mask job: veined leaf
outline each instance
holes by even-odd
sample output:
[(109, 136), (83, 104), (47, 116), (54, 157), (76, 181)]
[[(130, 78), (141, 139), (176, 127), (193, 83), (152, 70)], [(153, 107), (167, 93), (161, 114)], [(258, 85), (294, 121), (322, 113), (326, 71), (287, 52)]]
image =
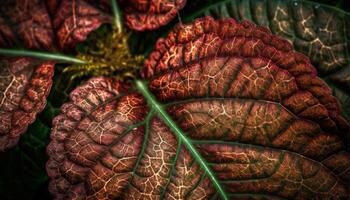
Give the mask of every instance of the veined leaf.
[[(58, 49), (66, 51), (74, 51), (75, 45), (79, 42), (84, 41), (89, 33), (98, 28), (101, 24), (110, 21), (110, 16), (106, 14), (94, 4), (90, 4), (82, 0), (63, 1), (49, 1), (47, 7), (45, 1), (35, 0), (31, 1), (23, 0), (10, 1), (6, 0), (1, 3), (0, 11), (0, 47), (24, 47), (30, 49), (56, 51)], [(27, 129), (27, 127), (35, 121), (37, 113), (41, 112), (44, 108), (46, 103), (46, 99), (50, 92), (54, 70), (54, 62), (41, 62), (37, 59), (33, 59), (25, 57), (17, 57), (10, 59), (1, 57), (0, 82), (0, 152), (15, 145), (20, 137)], [(1, 55), (5, 52), (16, 52), (16, 50), (11, 50), (1, 49)], [(31, 54), (30, 51), (20, 50), (19, 51)], [(41, 53), (31, 53), (38, 55)]]
[(38, 64), (34, 59), (26, 58), (18, 58), (2, 60), (0, 67), (0, 113), (0, 152), (15, 145), (20, 137), (27, 129), (28, 125), (34, 122), (37, 114), (43, 110), (46, 104), (46, 99), (52, 86), (52, 78), (54, 70), (54, 66), (53, 62), (49, 61)]
[(54, 39), (54, 32), (51, 23), (51, 19), (49, 13), (46, 9), (44, 1), (40, 0), (33, 0), (29, 1), (25, 0), (2, 0), (0, 8), (0, 36), (0, 46), (9, 48), (10, 47), (18, 46), (33, 49), (49, 50), (50, 51), (55, 50)]
[(145, 0), (147, 1), (141, 0), (120, 0), (120, 2), (124, 8), (125, 17), (126, 25), (132, 29), (137, 31), (152, 30), (156, 29), (168, 23), (177, 16), (178, 11), (182, 9), (186, 5), (186, 0)]
[(47, 171), (51, 179), (49, 189), (56, 199), (217, 199), (246, 199), (345, 199), (349, 197), (350, 167), (349, 142), (349, 125), (341, 115), (338, 104), (325, 82), (316, 76), (316, 71), (305, 56), (294, 51), (288, 42), (272, 35), (267, 29), (248, 22), (238, 23), (232, 19), (216, 21), (211, 18), (202, 18), (189, 25), (179, 25), (164, 39), (160, 39), (147, 60), (142, 75), (148, 82), (137, 81), (136, 88), (116, 81), (110, 78), (94, 78), (74, 90), (70, 96), (70, 101), (62, 106), (60, 115), (55, 118), (48, 151)]
[(104, 11), (103, 4), (99, 4), (82, 0), (52, 0), (48, 1), (36, 0), (3, 0), (0, 9), (0, 34), (0, 47), (22, 47), (32, 49), (54, 51), (61, 50), (73, 52), (76, 44), (85, 40), (88, 34), (99, 27), (103, 23), (107, 23), (111, 21), (110, 15)]
[(350, 120), (350, 83), (349, 79), (350, 75), (349, 39), (350, 17), (349, 13), (343, 11), (337, 8), (309, 1), (293, 0), (223, 0), (217, 1), (210, 4), (189, 16), (185, 17), (184, 21), (190, 21), (201, 16), (212, 16), (216, 18), (232, 17), (237, 20), (249, 20), (255, 23), (269, 28), (271, 32), (284, 38), (291, 42), (296, 50), (301, 52), (308, 56), (320, 75), (333, 89), (333, 93), (339, 100), (347, 119)]
[(28, 126), (28, 130), (26, 132), (19, 140), (17, 145), (13, 148), (9, 149), (5, 152), (0, 152), (0, 161), (5, 164), (0, 166), (0, 200), (25, 199), (50, 199), (52, 198), (47, 190), (49, 179), (45, 170), (45, 164), (48, 158), (46, 152), (46, 147), (50, 141), (50, 133), (52, 125), (52, 119), (59, 114), (59, 107), (69, 99), (69, 94), (71, 91), (82, 80), (76, 80), (72, 81), (62, 73), (62, 66), (60, 64), (55, 70), (55, 75), (51, 92), (47, 99), (47, 103), (44, 110), (38, 115), (36, 120), (32, 125)]
[(89, 33), (95, 30), (100, 27), (104, 23), (110, 23), (112, 20), (110, 14), (110, 12), (106, 12), (108, 5), (107, 6), (99, 1), (73, 0), (54, 0), (50, 2), (50, 9), (54, 16), (52, 23), (55, 30), (56, 30), (57, 44), (60, 49), (67, 52), (74, 51), (77, 43), (85, 41)]

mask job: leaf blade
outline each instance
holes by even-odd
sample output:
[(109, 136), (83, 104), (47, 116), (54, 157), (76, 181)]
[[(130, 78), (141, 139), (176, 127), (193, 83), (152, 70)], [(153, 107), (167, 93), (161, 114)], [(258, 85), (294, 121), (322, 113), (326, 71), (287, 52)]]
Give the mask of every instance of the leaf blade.
[[(308, 56), (322, 78), (334, 86), (335, 93), (341, 104), (349, 122), (349, 103), (342, 93), (349, 97), (349, 87), (339, 87), (341, 79), (336, 74), (342, 73), (342, 71), (348, 71), (350, 59), (348, 55), (349, 48), (348, 37), (349, 22), (350, 14), (344, 11), (339, 8), (305, 0), (301, 1), (292, 1), (294, 0), (282, 1), (277, 0), (269, 1), (252, 1), (224, 0), (206, 5), (194, 13), (184, 17), (187, 22), (201, 16), (211, 16), (218, 18), (232, 17), (239, 21), (246, 20), (250, 20), (259, 25), (267, 27), (274, 33), (286, 39), (293, 44), (294, 48)], [(324, 19), (327, 19), (326, 24)]]
[[(233, 20), (216, 21), (210, 18), (203, 18), (190, 25), (179, 26), (165, 39), (161, 39), (146, 63), (143, 75), (148, 81), (148, 88), (162, 105), (158, 105), (180, 129), (180, 134), (185, 134), (191, 144), (208, 163), (228, 196), (259, 197), (260, 194), (274, 198), (278, 197), (287, 198), (344, 198), (347, 194), (347, 176), (340, 176), (350, 164), (345, 142), (340, 136), (348, 133), (328, 87), (315, 75), (315, 71), (304, 56), (293, 51), (287, 43), (275, 37), (272, 43), (258, 44), (254, 37), (264, 40), (261, 36), (246, 36), (260, 30), (269, 36), (269, 32), (250, 23), (238, 23)], [(48, 149), (50, 159), (47, 169), (51, 177), (50, 190), (58, 199), (73, 196), (78, 192), (84, 197), (97, 198), (147, 198), (208, 198), (218, 196), (218, 191), (191, 151), (183, 144), (179, 154), (177, 149), (182, 140), (176, 140), (176, 133), (165, 123), (166, 119), (161, 114), (152, 116), (146, 121), (150, 126), (137, 128), (126, 135), (121, 134), (133, 124), (143, 121), (152, 108), (146, 104), (145, 95), (141, 95), (132, 88), (127, 88), (122, 95), (115, 85), (124, 85), (110, 78), (98, 78), (89, 81), (75, 90), (71, 95), (70, 102), (62, 106), (62, 114), (55, 118), (51, 144)], [(295, 187), (294, 182), (307, 184), (305, 191), (300, 184)], [(261, 53), (271, 55), (267, 61), (262, 58)], [(269, 54), (270, 45), (279, 51)], [(145, 131), (149, 131), (149, 136), (145, 140)], [(255, 80), (270, 81), (255, 83)], [(335, 129), (339, 131), (339, 135), (334, 134)], [(195, 144), (194, 140), (205, 142)], [(140, 155), (141, 149), (145, 149), (143, 155)], [(314, 109), (323, 111), (316, 114)], [(188, 50), (185, 54), (180, 49)]]
[(182, 131), (176, 124), (163, 108), (160, 105), (150, 92), (149, 92), (147, 88), (143, 82), (139, 80), (136, 80), (135, 82), (138, 89), (143, 95), (146, 99), (151, 107), (155, 108), (155, 109), (162, 117), (164, 121), (175, 133), (181, 142), (183, 142), (196, 159), (197, 160), (208, 175), (213, 183), (215, 187), (219, 192), (220, 195), (222, 199), (227, 200), (228, 198), (227, 194), (224, 191), (222, 187), (217, 179), (200, 154), (196, 149)]

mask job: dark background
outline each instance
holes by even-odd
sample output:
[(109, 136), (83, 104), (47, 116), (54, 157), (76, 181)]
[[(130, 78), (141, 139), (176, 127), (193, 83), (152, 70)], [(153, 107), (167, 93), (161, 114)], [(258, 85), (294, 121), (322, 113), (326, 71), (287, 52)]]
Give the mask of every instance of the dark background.
[[(84, 79), (76, 81), (71, 81), (66, 79), (67, 77), (62, 75), (62, 67), (56, 67), (53, 87), (46, 107), (42, 113), (38, 115), (37, 121), (30, 126), (27, 132), (21, 138), (17, 146), (10, 150), (0, 153), (0, 200), (25, 199), (52, 199), (47, 189), (49, 180), (46, 174), (45, 168), (45, 164), (47, 160), (47, 156), (45, 151), (46, 146), (49, 142), (49, 137), (52, 119), (59, 113), (59, 107), (68, 100), (68, 95), (70, 91)], [(157, 31), (157, 33), (145, 32), (132, 34), (130, 43), (132, 50), (146, 55), (151, 50), (154, 43), (159, 36), (164, 36), (171, 26), (177, 22), (175, 18), (173, 22)], [(214, 0), (187, 0), (186, 6), (180, 13), (180, 17), (185, 17), (196, 11), (218, 1)], [(337, 0), (333, 1), (325, 0), (314, 0), (312, 1), (337, 7), (348, 12), (350, 11), (350, 4), (345, 0)], [(151, 42), (144, 42), (146, 40)]]

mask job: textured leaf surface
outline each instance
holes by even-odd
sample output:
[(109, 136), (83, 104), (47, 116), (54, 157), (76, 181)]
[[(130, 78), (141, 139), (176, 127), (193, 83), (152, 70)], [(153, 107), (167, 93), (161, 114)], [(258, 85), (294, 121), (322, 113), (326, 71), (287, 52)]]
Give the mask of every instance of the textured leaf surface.
[(14, 59), (2, 60), (0, 71), (0, 147), (1, 151), (10, 147), (16, 144), (20, 135), (26, 131), (29, 124), (33, 123), (36, 117), (37, 113), (42, 111), (46, 104), (46, 99), (49, 93), (52, 83), (52, 78), (54, 70), (53, 68), (54, 64), (51, 62), (46, 62), (39, 64), (33, 60), (28, 58), (12, 58)]
[[(1, 2), (0, 11), (0, 47), (23, 47), (31, 49), (51, 51), (63, 50), (66, 51), (74, 51), (77, 43), (84, 41), (89, 33), (98, 28), (102, 23), (110, 22), (110, 16), (104, 13), (106, 8), (98, 3), (80, 0), (65, 0), (59, 1), (54, 0), (46, 1), (35, 0), (31, 1), (27, 0), (6, 1)], [(25, 132), (28, 125), (34, 122), (37, 113), (43, 109), (52, 84), (53, 68), (54, 63), (50, 62), (41, 65), (33, 60), (22, 58), (17, 58), (12, 61), (4, 61), (3, 66), (0, 70), (1, 76), (0, 84), (1, 100), (1, 117), (0, 150), (13, 146), (16, 142), (21, 134)]]
[[(148, 81), (148, 88), (162, 104), (162, 108), (169, 113), (199, 152), (205, 163), (213, 172), (228, 198), (277, 199), (349, 199), (350, 167), (350, 156), (348, 151), (349, 125), (340, 114), (340, 109), (326, 84), (316, 76), (315, 70), (304, 55), (293, 51), (291, 45), (286, 41), (274, 36), (266, 29), (247, 22), (238, 23), (233, 20), (215, 21), (211, 18), (203, 18), (190, 25), (177, 26), (165, 39), (160, 39), (147, 60), (143, 75)], [(47, 170), (51, 180), (49, 189), (56, 199), (111, 199), (119, 197), (126, 199), (212, 199), (220, 197), (206, 173), (183, 143), (177, 139), (172, 131), (144, 97), (127, 86), (108, 78), (94, 78), (73, 91), (70, 96), (70, 102), (61, 107), (62, 114), (55, 118), (48, 151), (49, 159)]]
[(104, 4), (99, 4), (99, 2), (80, 0), (51, 0), (50, 3), (50, 9), (54, 16), (53, 22), (53, 26), (56, 31), (56, 35), (59, 48), (65, 51), (72, 51), (75, 47), (78, 42), (84, 41), (90, 32), (96, 30), (101, 24), (111, 22), (111, 16), (104, 10), (105, 8)]
[(72, 90), (81, 80), (70, 81), (69, 77), (62, 73), (63, 67), (59, 63), (55, 70), (55, 74), (53, 80), (53, 85), (44, 110), (38, 115), (34, 123), (28, 127), (28, 129), (19, 140), (15, 147), (0, 153), (0, 161), (5, 164), (0, 166), (0, 200), (31, 199), (53, 199), (48, 190), (48, 185), (49, 179), (45, 169), (45, 165), (47, 161), (48, 157), (46, 153), (46, 148), (50, 140), (50, 135), (52, 124), (52, 119), (59, 114), (59, 107), (69, 99), (69, 94)]
[(106, 5), (99, 2), (80, 0), (49, 0), (45, 1), (39, 0), (5, 0), (1, 2), (0, 11), (0, 47), (23, 47), (32, 49), (47, 50), (51, 51), (55, 50), (74, 51), (76, 43), (84, 41), (89, 33), (97, 28), (103, 23), (107, 23), (111, 21), (111, 17), (106, 10)]
[(212, 16), (216, 18), (231, 17), (237, 20), (249, 20), (255, 23), (269, 28), (274, 33), (286, 39), (292, 43), (295, 49), (303, 53), (309, 57), (312, 63), (317, 69), (323, 79), (332, 87), (334, 94), (340, 101), (346, 115), (350, 120), (350, 92), (349, 81), (350, 73), (349, 40), (350, 14), (335, 8), (308, 1), (290, 0), (249, 0), (245, 1), (237, 0), (224, 0), (222, 1), (216, 1), (203, 8), (186, 19), (187, 20), (193, 19), (202, 16)]
[(121, 0), (121, 2), (124, 7), (123, 9), (125, 13), (125, 19), (126, 23), (131, 29), (139, 31), (157, 29), (157, 28), (166, 24), (176, 17), (178, 11), (182, 9), (186, 3), (186, 0), (143, 0)]
[(2, 0), (0, 8), (0, 47), (6, 47), (21, 46), (32, 49), (49, 50), (53, 50), (55, 41), (54, 40), (54, 33), (52, 27), (50, 15), (46, 9), (44, 1), (40, 0)]

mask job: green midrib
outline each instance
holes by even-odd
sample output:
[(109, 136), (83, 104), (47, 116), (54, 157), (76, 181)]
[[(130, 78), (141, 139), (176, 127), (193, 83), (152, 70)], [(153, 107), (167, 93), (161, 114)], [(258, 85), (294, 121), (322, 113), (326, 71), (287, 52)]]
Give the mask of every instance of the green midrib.
[(6, 49), (0, 48), (0, 55), (11, 56), (26, 56), (33, 57), (45, 60), (53, 60), (65, 63), (71, 63), (82, 64), (86, 64), (86, 62), (77, 58), (73, 57), (74, 56), (69, 56), (57, 53), (52, 53), (37, 51), (28, 50), (16, 49)]
[(146, 99), (149, 105), (157, 112), (158, 112), (161, 118), (171, 129), (176, 135), (179, 139), (186, 147), (191, 153), (210, 179), (220, 195), (224, 200), (228, 200), (228, 196), (227, 195), (220, 184), (218, 180), (210, 169), (205, 161), (191, 142), (173, 120), (168, 114), (162, 106), (155, 98), (150, 92), (144, 82), (140, 80), (136, 80), (135, 82), (136, 86), (138, 89)]
[[(199, 153), (192, 143), (190, 139), (186, 137), (186, 136), (173, 120), (164, 109), (160, 103), (159, 103), (148, 89), (146, 84), (140, 80), (136, 80), (135, 83), (137, 88), (142, 94), (146, 99), (149, 105), (159, 114), (161, 118), (169, 127), (176, 135), (178, 138), (186, 147), (194, 157), (199, 164), (205, 172), (212, 182), (217, 191), (223, 200), (229, 200), (228, 196), (223, 189), (218, 180), (213, 173), (206, 162)], [(28, 56), (46, 60), (54, 60), (63, 62), (68, 63), (73, 63), (82, 64), (87, 62), (71, 56), (53, 53), (28, 50), (10, 49), (0, 49), (0, 55), (13, 56)]]

